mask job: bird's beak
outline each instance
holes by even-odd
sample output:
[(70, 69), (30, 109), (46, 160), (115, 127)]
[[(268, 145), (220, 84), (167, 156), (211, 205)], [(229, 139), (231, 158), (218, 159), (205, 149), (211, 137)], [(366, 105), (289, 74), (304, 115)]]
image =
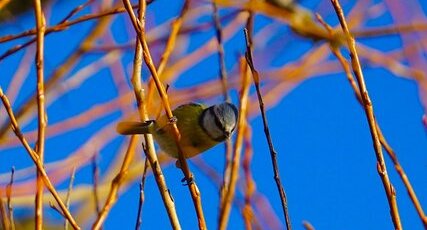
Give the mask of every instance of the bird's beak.
[(226, 132), (224, 133), (226, 138), (229, 139), (232, 133), (228, 131), (224, 131)]

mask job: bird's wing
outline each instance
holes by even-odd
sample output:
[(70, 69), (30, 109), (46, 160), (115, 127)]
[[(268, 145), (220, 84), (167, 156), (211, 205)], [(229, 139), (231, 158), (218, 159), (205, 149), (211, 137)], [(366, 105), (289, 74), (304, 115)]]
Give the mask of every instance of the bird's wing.
[(172, 111), (175, 116), (180, 116), (181, 114), (185, 114), (187, 117), (189, 113), (199, 113), (203, 111), (206, 107), (205, 105), (197, 103), (191, 102), (193, 103), (184, 104), (179, 106)]
[[(178, 122), (178, 126), (184, 126), (188, 125), (189, 122), (194, 122), (195, 117), (197, 120), (199, 116), (206, 107), (205, 105), (197, 103), (189, 103), (181, 105), (177, 107), (172, 111), (173, 115), (177, 118)], [(169, 120), (167, 116), (166, 115), (162, 115), (159, 119), (156, 120), (157, 127), (158, 129), (162, 129), (167, 126), (168, 126), (169, 122)]]

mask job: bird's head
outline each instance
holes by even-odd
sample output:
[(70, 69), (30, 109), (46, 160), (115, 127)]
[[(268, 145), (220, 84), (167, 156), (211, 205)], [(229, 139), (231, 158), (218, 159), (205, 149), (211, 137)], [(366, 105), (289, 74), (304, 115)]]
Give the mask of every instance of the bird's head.
[(230, 103), (227, 102), (215, 105), (208, 108), (202, 113), (201, 118), (201, 125), (204, 130), (212, 139), (216, 141), (221, 142), (228, 138), (230, 138), (234, 131), (237, 123), (238, 115), (238, 111), (236, 107)]

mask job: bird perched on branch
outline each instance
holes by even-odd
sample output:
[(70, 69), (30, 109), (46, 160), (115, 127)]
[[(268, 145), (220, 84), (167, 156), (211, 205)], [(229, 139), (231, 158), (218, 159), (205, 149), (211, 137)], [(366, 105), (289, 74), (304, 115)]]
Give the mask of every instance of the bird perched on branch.
[[(189, 158), (197, 155), (209, 149), (231, 137), (236, 127), (238, 116), (238, 110), (233, 104), (225, 102), (208, 107), (197, 103), (192, 103), (181, 105), (172, 111), (173, 115), (177, 118), (177, 126), (180, 132), (181, 136), (179, 143), (185, 158)], [(154, 138), (162, 150), (174, 158), (178, 158), (178, 149), (172, 131), (172, 127), (167, 116), (163, 115), (159, 119), (142, 122), (119, 122), (117, 126), (117, 132), (124, 135), (143, 134), (153, 134)]]

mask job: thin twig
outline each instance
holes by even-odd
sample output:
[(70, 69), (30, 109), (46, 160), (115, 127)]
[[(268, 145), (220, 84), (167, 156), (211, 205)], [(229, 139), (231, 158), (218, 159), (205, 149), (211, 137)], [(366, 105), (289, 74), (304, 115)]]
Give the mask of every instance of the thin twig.
[(178, 149), (179, 161), (181, 169), (182, 170), (188, 185), (196, 212), (198, 220), (199, 229), (206, 229), (206, 225), (201, 202), (200, 192), (198, 189), (191, 172), (185, 159), (183, 154), (182, 149), (179, 144), (180, 134), (176, 124), (176, 119), (172, 113), (170, 107), (169, 100), (162, 82), (160, 80), (156, 69), (153, 62), (146, 39), (145, 32), (145, 20), (140, 21), (136, 17), (131, 7), (129, 0), (123, 0), (126, 10), (127, 10), (134, 28), (137, 33), (139, 41), (142, 45), (143, 51), (143, 56), (144, 60), (150, 71), (155, 84), (162, 101), (163, 107), (172, 127), (172, 132)]
[(86, 7), (93, 3), (95, 1), (93, 0), (89, 0), (84, 3), (78, 6), (69, 12), (59, 23), (60, 24), (62, 24), (68, 21), (71, 17), (75, 15)]
[[(122, 50), (130, 49), (134, 49), (134, 43), (136, 42), (132, 41), (127, 43), (121, 44), (110, 44), (112, 45), (104, 44), (100, 44), (97, 46), (92, 48), (88, 53), (96, 53), (109, 52), (117, 49)], [(205, 22), (198, 24), (194, 25), (184, 26), (179, 31), (179, 35), (182, 35), (194, 33), (199, 33), (209, 29), (209, 28), (213, 27), (212, 22)], [(153, 46), (159, 44), (165, 44), (172, 34), (170, 33), (163, 35), (152, 40), (149, 42)], [(239, 10), (235, 10), (227, 13), (219, 18), (219, 21), (222, 22), (227, 21), (235, 17), (239, 12)]]
[(240, 60), (240, 66), (242, 78), (242, 88), (240, 94), (239, 119), (238, 117), (237, 131), (238, 129), (236, 140), (234, 146), (234, 151), (232, 157), (229, 183), (224, 186), (226, 186), (225, 191), (224, 198), (221, 200), (219, 218), (219, 225), (218, 229), (223, 230), (227, 228), (229, 218), (232, 204), (234, 199), (237, 181), (239, 176), (239, 168), (244, 136), (247, 122), (246, 118), (247, 112), (248, 97), (249, 93), (250, 83), (250, 79), (246, 61), (242, 57)]
[[(89, 1), (84, 4), (80, 5), (74, 9), (56, 25), (46, 28), (46, 34), (50, 34), (52, 32), (57, 32), (62, 31), (67, 29), (71, 26), (84, 22), (108, 16), (115, 14), (127, 12), (124, 7), (116, 7), (111, 9), (105, 10), (101, 12), (84, 15), (77, 19), (68, 21), (68, 19), (74, 15), (79, 11), (85, 7), (84, 5), (89, 4)], [(31, 29), (18, 34), (12, 35), (7, 35), (0, 38), (0, 43), (2, 43), (29, 36), (36, 35), (36, 28)], [(138, 6), (137, 4), (132, 6), (135, 10)], [(147, 1), (147, 4), (149, 4), (154, 1)], [(89, 0), (92, 1), (94, 0)]]
[[(424, 213), (423, 209), (413, 188), (403, 168), (400, 164), (398, 160), (397, 156), (394, 151), (388, 143), (383, 134), (377, 122), (375, 120), (375, 124), (377, 129), (381, 144), (384, 148), (391, 159), (394, 165), (395, 169), (398, 173), (406, 188), (410, 198), (425, 228), (427, 229), (427, 218)], [(354, 92), (359, 103), (363, 106), (362, 97), (356, 83), (353, 78), (351, 72), (351, 68), (341, 53), (336, 46), (331, 45), (330, 47), (332, 52), (337, 58), (343, 68), (347, 78)], [(319, 14), (316, 14), (317, 19), (330, 33), (334, 33), (332, 29), (322, 18)]]
[(244, 141), (245, 150), (244, 154), (243, 163), (242, 165), (245, 179), (245, 188), (244, 201), (243, 214), (245, 225), (245, 229), (252, 230), (254, 211), (252, 205), (252, 198), (255, 191), (255, 183), (252, 176), (251, 168), (250, 168), (252, 160), (253, 152), (251, 141), (252, 137), (252, 129), (248, 124), (246, 127)]
[[(41, 0), (33, 0), (36, 23), (36, 27), (37, 31), (36, 37), (37, 41), (37, 47), (35, 60), (36, 64), (37, 74), (37, 97), (36, 95), (38, 110), (38, 136), (35, 148), (39, 158), (42, 165), (44, 160), (45, 141), (45, 137), (47, 122), (47, 115), (45, 107), (44, 79), (44, 40), (46, 25), (44, 14), (41, 4)], [(43, 228), (43, 193), (44, 187), (39, 170), (37, 173), (37, 183), (36, 185), (37, 189), (36, 194), (35, 209), (35, 229), (40, 230)]]
[(8, 210), (8, 217), (10, 221), (10, 224), (11, 230), (15, 230), (15, 224), (14, 220), (13, 207), (11, 202), (12, 192), (12, 185), (13, 187), (15, 168), (13, 167), (12, 166), (11, 171), (10, 181), (6, 187), (7, 206)]
[(13, 112), (10, 103), (8, 99), (4, 94), (2, 89), (0, 86), (0, 97), (5, 108), (10, 118), (11, 124), (12, 129), (27, 151), (32, 160), (40, 173), (43, 180), (44, 184), (50, 192), (60, 207), (65, 216), (70, 222), (72, 226), (76, 229), (81, 229), (77, 224), (74, 219), (65, 205), (62, 201), (50, 180), (36, 152), (32, 149), (22, 133), (21, 129), (20, 129)]
[(96, 152), (92, 158), (92, 169), (93, 187), (93, 194), (95, 206), (95, 210), (98, 216), (100, 214), (99, 199), (98, 193), (99, 175), (98, 161), (97, 157), (98, 155)]
[(216, 35), (217, 40), (218, 44), (218, 59), (220, 66), (219, 73), (223, 92), (223, 96), (225, 101), (229, 101), (230, 99), (228, 94), (227, 77), (226, 67), (225, 60), (225, 55), (223, 43), (222, 27), (218, 13), (218, 9), (216, 4), (214, 0), (212, 1), (213, 13), (213, 17)]
[[(68, 187), (67, 194), (65, 200), (65, 204), (68, 210), (70, 206), (71, 194), (75, 177), (76, 167), (74, 167), (71, 174), (70, 179), (69, 185)], [(67, 230), (68, 230), (69, 226), (69, 222), (66, 218), (64, 224), (64, 229)]]
[(50, 209), (51, 208), (54, 210), (63, 217), (65, 218), (65, 216), (63, 212), (57, 207), (56, 208), (55, 204), (50, 201), (49, 202)]
[(247, 29), (245, 29), (246, 47), (246, 57), (251, 70), (257, 94), (258, 100), (263, 122), (265, 136), (268, 143), (272, 163), (273, 167), (274, 178), (279, 193), (286, 225), (287, 229), (291, 230), (292, 228), (288, 207), (287, 199), (285, 191), (281, 181), (278, 162), (277, 161), (277, 151), (275, 150), (270, 132), (263, 99), (261, 94), (260, 85), (260, 78), (259, 74), (255, 68), (253, 61), (252, 54), (252, 43), (250, 34)]
[(140, 191), (138, 203), (138, 208), (136, 222), (135, 226), (135, 230), (139, 230), (142, 223), (142, 210), (143, 204), (145, 200), (144, 190), (147, 172), (149, 162), (147, 158), (145, 158), (144, 162), (144, 166), (142, 174), (142, 176), (140, 184)]
[(101, 228), (102, 224), (105, 220), (109, 212), (118, 199), (118, 194), (120, 187), (124, 180), (126, 176), (129, 166), (133, 160), (136, 146), (138, 140), (137, 136), (133, 135), (130, 139), (128, 147), (120, 170), (116, 176), (111, 183), (111, 187), (104, 205), (101, 211), (98, 215), (96, 220), (92, 227), (92, 229), (96, 230)]
[[(222, 185), (222, 177), (219, 172), (216, 171), (212, 166), (207, 163), (201, 158), (196, 158), (190, 162), (196, 166), (196, 168), (211, 180), (209, 180), (215, 187), (220, 188)], [(259, 230), (263, 229), (260, 222), (261, 222), (255, 214), (253, 212), (250, 216), (250, 220), (254, 229)], [(245, 207), (244, 206), (245, 201), (240, 198), (242, 197), (236, 196), (233, 202), (234, 207), (244, 212)], [(255, 205), (257, 196), (261, 197), (264, 195), (257, 194), (254, 186), (253, 202)], [(270, 215), (270, 219), (275, 213), (271, 211), (265, 215)], [(261, 204), (267, 210), (270, 205)], [(277, 228), (272, 228), (270, 224), (269, 227), (271, 229), (278, 229), (278, 225), (274, 225)], [(246, 130), (245, 135), (245, 139), (248, 138), (248, 133)], [(250, 128), (250, 124), (248, 122), (246, 128)], [(245, 152), (252, 147), (246, 149), (246, 143), (245, 146)], [(242, 213), (243, 217), (246, 214)], [(277, 217), (272, 218), (277, 220)], [(239, 193), (243, 193), (242, 191)]]
[(302, 221), (304, 222), (302, 223), (304, 228), (307, 230), (315, 230), (315, 229), (310, 222), (306, 221)]
[(427, 23), (425, 22), (421, 22), (417, 23), (412, 23), (408, 25), (397, 25), (385, 26), (374, 28), (365, 28), (362, 30), (351, 31), (352, 34), (357, 38), (368, 38), (373, 37), (388, 36), (398, 34), (412, 33), (416, 33), (427, 30)]
[[(89, 50), (91, 46), (102, 33), (108, 28), (107, 25), (113, 19), (110, 17), (101, 18), (101, 19), (83, 40), (78, 48), (76, 48), (76, 51), (69, 56), (60, 66), (60, 67), (55, 69), (52, 74), (48, 77), (44, 88), (47, 92), (55, 86), (62, 77), (66, 76), (66, 71), (73, 67), (84, 53)], [(29, 99), (25, 101), (16, 113), (16, 118), (18, 122), (21, 118), (32, 110), (35, 100), (30, 100), (36, 96), (32, 95)], [(6, 124), (0, 128), (0, 140), (6, 135), (9, 130), (9, 126)]]
[(354, 37), (350, 34), (343, 11), (338, 0), (331, 0), (333, 6), (339, 19), (342, 28), (345, 34), (347, 40), (347, 44), (350, 51), (353, 71), (358, 83), (359, 91), (360, 91), (364, 109), (369, 125), (372, 139), (377, 160), (377, 169), (386, 193), (390, 209), (390, 213), (395, 229), (402, 229), (396, 198), (395, 190), (389, 179), (387, 170), (383, 155), (381, 143), (376, 123), (373, 106), (367, 90), (363, 74), (357, 52)]
[[(217, 41), (219, 69), (219, 73), (224, 101), (231, 101), (228, 93), (228, 89), (227, 74), (225, 60), (225, 53), (223, 43), (223, 33), (220, 18), (218, 14), (218, 9), (217, 5), (214, 0), (212, 0), (213, 14), (213, 18), (216, 37)], [(223, 175), (223, 184), (220, 191), (221, 199), (223, 199), (225, 192), (225, 185), (229, 183), (229, 178), (231, 166), (232, 144), (231, 138), (225, 141), (225, 159)]]

